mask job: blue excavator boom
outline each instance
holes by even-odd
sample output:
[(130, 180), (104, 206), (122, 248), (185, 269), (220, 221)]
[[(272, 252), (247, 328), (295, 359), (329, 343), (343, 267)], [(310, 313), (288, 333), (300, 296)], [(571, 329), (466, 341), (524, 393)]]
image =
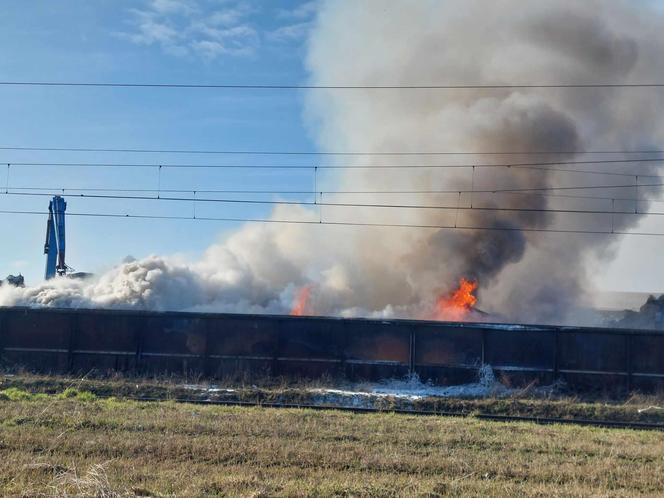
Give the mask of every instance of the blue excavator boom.
[(66, 203), (63, 197), (55, 195), (49, 204), (49, 215), (47, 223), (46, 238), (44, 252), (47, 256), (46, 260), (45, 279), (49, 279), (53, 278), (57, 275), (62, 276), (67, 273), (68, 268), (65, 262), (65, 244), (66, 240), (65, 233), (65, 217)]

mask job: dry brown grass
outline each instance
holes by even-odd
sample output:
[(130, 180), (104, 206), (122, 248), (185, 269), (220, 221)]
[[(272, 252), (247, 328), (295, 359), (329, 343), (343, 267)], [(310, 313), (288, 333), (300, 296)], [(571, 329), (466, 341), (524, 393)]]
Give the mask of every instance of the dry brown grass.
[[(219, 379), (214, 382), (215, 387), (233, 389), (229, 391), (210, 392), (203, 389), (187, 389), (184, 385), (195, 380), (178, 377), (127, 377), (120, 375), (110, 377), (77, 377), (37, 375), (22, 373), (18, 375), (0, 375), (0, 398), (7, 397), (6, 393), (13, 393), (12, 398), (28, 399), (32, 396), (73, 394), (78, 391), (88, 392), (100, 397), (112, 396), (124, 399), (136, 399), (237, 401), (255, 403), (285, 403), (297, 405), (346, 404), (352, 407), (352, 399), (324, 398), (312, 388), (338, 388), (354, 390), (359, 386), (341, 384), (330, 379), (311, 381), (287, 382), (283, 379), (264, 379), (264, 383), (248, 384), (232, 380)], [(414, 400), (390, 397), (373, 399), (370, 403), (373, 407), (386, 411), (394, 409), (519, 416), (549, 418), (588, 419), (604, 421), (644, 422), (664, 424), (664, 393), (647, 395), (633, 394), (627, 397), (615, 398), (592, 394), (559, 393), (547, 394), (530, 389), (514, 390), (511, 394), (476, 398), (431, 397)], [(209, 384), (198, 379), (200, 388)]]
[(562, 426), (540, 426), (523, 423), (499, 423), (465, 419), (376, 414), (204, 406), (160, 402), (154, 403), (108, 400), (59, 399), (53, 396), (28, 400), (0, 401), (0, 496), (89, 497), (160, 496), (575, 496), (664, 496), (664, 433)]

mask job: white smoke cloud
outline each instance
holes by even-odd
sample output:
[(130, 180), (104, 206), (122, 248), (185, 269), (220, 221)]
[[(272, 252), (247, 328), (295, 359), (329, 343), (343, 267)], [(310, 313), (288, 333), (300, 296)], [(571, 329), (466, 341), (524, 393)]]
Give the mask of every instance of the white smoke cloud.
[[(449, 226), (494, 227), (508, 230), (455, 230), (449, 229), (250, 224), (209, 249), (201, 260), (187, 264), (156, 256), (123, 264), (90, 281), (59, 280), (24, 289), (0, 288), (0, 305), (88, 306), (287, 313), (300, 286), (312, 284), (310, 309), (321, 315), (427, 317), (438, 294), (449, 291), (462, 276), (480, 281), (480, 307), (512, 321), (566, 322), (588, 289), (586, 268), (599, 258), (609, 258), (619, 238), (606, 236), (545, 234), (522, 229), (605, 229), (628, 230), (640, 221), (637, 216), (574, 215), (526, 211), (522, 209), (607, 209), (607, 202), (553, 198), (535, 194), (406, 194), (325, 195), (328, 202), (346, 202), (511, 208), (521, 211), (503, 211), (324, 207), (323, 220)], [(307, 64), (312, 85), (528, 84), (654, 81), (663, 70), (661, 16), (640, 4), (612, 1), (425, 0), (369, 0), (345, 3), (331, 0), (322, 2), (309, 41)], [(315, 90), (307, 96), (306, 117), (323, 151), (541, 151), (654, 148), (664, 137), (664, 124), (657, 113), (663, 103), (660, 92), (629, 89), (520, 89), (491, 90)], [(506, 168), (427, 169), (408, 167), (401, 169), (350, 170), (336, 179), (338, 190), (483, 190), (506, 188), (541, 188), (564, 185), (625, 183), (625, 178)], [(363, 157), (343, 160), (355, 166), (475, 163), (575, 160), (586, 156), (568, 155)], [(316, 219), (319, 213), (296, 207), (279, 207), (273, 214), (274, 219)], [(611, 170), (648, 173), (644, 164), (628, 164)], [(593, 191), (594, 195), (616, 194), (616, 189)]]

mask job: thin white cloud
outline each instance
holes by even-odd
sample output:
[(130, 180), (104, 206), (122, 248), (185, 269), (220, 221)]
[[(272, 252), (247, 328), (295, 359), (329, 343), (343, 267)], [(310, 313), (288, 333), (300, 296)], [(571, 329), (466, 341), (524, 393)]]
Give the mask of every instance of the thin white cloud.
[(249, 4), (244, 2), (242, 2), (230, 7), (213, 11), (210, 15), (207, 16), (209, 24), (217, 26), (233, 26), (241, 23), (249, 16), (256, 12), (256, 9)]
[(267, 38), (272, 41), (278, 43), (288, 43), (299, 42), (307, 36), (312, 26), (313, 19), (317, 12), (319, 7), (319, 0), (309, 0), (292, 9), (279, 9), (276, 14), (277, 19), (281, 19), (284, 24), (271, 31), (267, 34)]
[(282, 26), (269, 33), (268, 36), (271, 40), (279, 42), (288, 42), (297, 41), (305, 38), (312, 26), (311, 22), (301, 22)]
[(219, 56), (224, 55), (232, 55), (237, 56), (246, 55), (250, 55), (256, 50), (260, 43), (258, 33), (252, 27), (245, 25), (238, 25), (222, 29), (216, 28), (203, 24), (192, 26), (192, 33), (199, 33), (200, 37), (190, 42), (190, 47), (201, 56), (207, 59), (214, 59)]
[(195, 2), (184, 0), (151, 0), (150, 5), (152, 10), (163, 14), (178, 13), (183, 13), (188, 15), (196, 11), (196, 6)]
[(158, 46), (166, 53), (179, 56), (197, 56), (209, 61), (225, 55), (232, 56), (244, 56), (253, 54), (260, 45), (260, 37), (248, 19), (255, 9), (245, 2), (212, 2), (204, 0), (149, 0), (142, 9), (129, 9), (131, 30), (116, 35), (137, 45)]
[(171, 44), (176, 42), (179, 38), (179, 33), (172, 27), (166, 24), (150, 18), (146, 18), (136, 25), (137, 30), (132, 33), (126, 33), (126, 38), (137, 44), (147, 45), (151, 45), (155, 43), (166, 44)]
[(277, 17), (284, 19), (293, 19), (300, 20), (309, 19), (314, 16), (318, 8), (319, 1), (315, 0), (311, 0), (301, 4), (293, 9), (280, 9), (277, 13)]

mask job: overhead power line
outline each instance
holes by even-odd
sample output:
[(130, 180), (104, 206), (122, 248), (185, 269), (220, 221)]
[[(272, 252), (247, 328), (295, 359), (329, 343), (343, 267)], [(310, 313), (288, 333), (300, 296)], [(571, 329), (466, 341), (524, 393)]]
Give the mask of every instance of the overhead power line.
[(512, 168), (535, 169), (543, 171), (570, 172), (576, 173), (599, 174), (634, 177), (639, 176), (647, 177), (647, 174), (607, 172), (590, 170), (560, 169), (548, 168), (548, 166), (597, 165), (610, 165), (640, 163), (664, 164), (664, 158), (635, 158), (633, 159), (622, 159), (562, 161), (545, 161), (498, 163), (430, 164), (392, 165), (388, 164), (366, 165), (313, 165), (309, 164), (299, 165), (239, 164), (225, 164), (149, 163), (89, 162), (57, 162), (1, 161), (0, 165), (16, 166), (57, 167), (79, 167), (154, 168), (164, 168), (241, 169), (299, 169), (303, 170), (326, 169), (416, 169), (457, 169), (480, 168)]
[(172, 149), (133, 148), (104, 148), (82, 147), (49, 147), (27, 146), (0, 146), (0, 150), (58, 152), (68, 152), (77, 153), (84, 152), (107, 153), (173, 154), (243, 155), (274, 155), (297, 156), (418, 156), (469, 155), (473, 156), (494, 155), (502, 156), (509, 155), (569, 155), (592, 154), (664, 154), (664, 149), (619, 149), (577, 150), (495, 151), (364, 151), (309, 151), (275, 150), (238, 150)]
[[(632, 188), (664, 187), (664, 183), (630, 183), (617, 185), (576, 185), (553, 187), (524, 187), (485, 189), (468, 189), (458, 188), (454, 189), (406, 190), (294, 190), (287, 191), (279, 190), (208, 190), (186, 189), (168, 189), (163, 192), (233, 193), (261, 194), (368, 194), (482, 194), (544, 192), (560, 190), (574, 190)], [(124, 191), (149, 192), (161, 192), (161, 188), (153, 189), (77, 189), (57, 188), (49, 190), (53, 192), (70, 191), (99, 191), (120, 192)], [(13, 190), (42, 190), (42, 188), (20, 187), (16, 188), (7, 186), (3, 193), (9, 193)], [(618, 199), (614, 197), (589, 197), (593, 199)]]
[[(75, 187), (37, 187), (22, 186), (8, 188), (6, 192), (14, 191), (25, 192), (38, 191), (47, 192), (51, 195), (74, 193), (101, 192), (126, 193), (152, 193), (156, 195), (160, 193), (194, 194), (236, 194), (275, 195), (309, 195), (313, 196), (320, 195), (398, 195), (451, 194), (468, 193), (464, 192), (445, 190), (380, 190), (366, 191), (357, 190), (351, 191), (345, 190), (289, 190), (255, 189), (246, 190), (240, 189), (200, 189), (196, 188), (182, 189), (134, 188), (97, 188), (91, 187), (85, 188)], [(497, 192), (497, 194), (516, 195), (587, 200), (603, 200), (645, 202), (662, 203), (664, 201), (645, 197), (627, 197), (588, 195), (533, 193), (524, 192)], [(472, 193), (487, 193), (485, 192), (469, 191)], [(636, 188), (644, 185), (630, 185)]]
[(629, 177), (633, 178), (637, 177), (646, 178), (662, 178), (658, 175), (653, 175), (638, 173), (623, 173), (604, 171), (588, 170), (559, 168), (539, 167), (535, 166), (516, 165), (512, 166), (505, 166), (509, 168), (531, 171), (537, 171), (541, 173), (553, 172), (558, 173), (569, 173), (582, 174), (595, 175), (608, 176)]
[(212, 84), (182, 83), (140, 83), (118, 82), (47, 81), (0, 81), (0, 86), (70, 87), (128, 88), (197, 89), (214, 89), (287, 90), (482, 90), (519, 89), (586, 89), (609, 88), (664, 88), (664, 83), (656, 82), (612, 83), (568, 83), (502, 84), (398, 84), (376, 85), (328, 84)]
[[(251, 222), (256, 223), (331, 226), (352, 226), (357, 227), (412, 228), (425, 229), (469, 231), (527, 232), (534, 232), (564, 234), (597, 235), (615, 236), (619, 235), (646, 236), (664, 236), (664, 233), (656, 232), (603, 231), (597, 230), (550, 229), (511, 227), (462, 226), (423, 224), (373, 223), (365, 222), (319, 221), (252, 218), (230, 218), (158, 215), (142, 215), (109, 213), (67, 212), (67, 216), (133, 219), (200, 221), (238, 222), (244, 223)], [(23, 215), (35, 215), (44, 216), (49, 214), (44, 211), (38, 211), (0, 210), (0, 214)]]
[[(463, 190), (460, 192), (469, 193), (487, 193), (510, 192), (538, 192), (547, 191), (570, 190), (602, 189), (627, 188), (656, 187), (660, 187), (664, 186), (664, 183), (651, 183), (649, 184), (634, 184), (612, 185), (593, 185), (571, 186), (547, 187), (514, 188), (508, 188), (485, 190)], [(452, 194), (454, 191), (450, 191)]]
[[(110, 195), (102, 194), (80, 194), (74, 197), (89, 199), (132, 200), (149, 201), (163, 201), (197, 203), (211, 203), (257, 205), (274, 205), (320, 207), (353, 208), (380, 208), (460, 211), (505, 212), (540, 213), (579, 214), (643, 215), (662, 216), (664, 212), (655, 212), (632, 210), (628, 211), (575, 209), (553, 209), (518, 207), (492, 207), (452, 205), (402, 204), (358, 203), (311, 201), (264, 200), (252, 199), (230, 199), (187, 197)], [(0, 195), (19, 196), (49, 196), (52, 194), (37, 192), (0, 192)]]

